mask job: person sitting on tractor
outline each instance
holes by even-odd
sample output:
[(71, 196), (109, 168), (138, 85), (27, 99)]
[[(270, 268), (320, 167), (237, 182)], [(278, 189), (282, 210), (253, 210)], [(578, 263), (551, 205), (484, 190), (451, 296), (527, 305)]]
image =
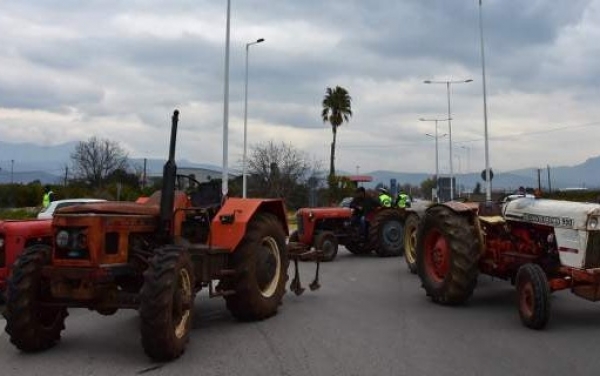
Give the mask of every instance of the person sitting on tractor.
[(388, 190), (384, 187), (377, 188), (380, 193), (379, 196), (379, 200), (380, 206), (386, 207), (388, 208), (392, 206), (392, 198), (389, 194)]
[(411, 201), (410, 196), (406, 194), (403, 190), (400, 190), (400, 191), (397, 196), (396, 201), (396, 207), (403, 209), (407, 208), (411, 206)]
[(372, 197), (367, 195), (364, 187), (358, 187), (355, 191), (354, 197), (349, 206), (353, 211), (353, 223), (359, 225), (361, 235), (366, 237), (368, 229), (366, 219), (366, 215), (375, 208), (379, 206), (379, 202)]

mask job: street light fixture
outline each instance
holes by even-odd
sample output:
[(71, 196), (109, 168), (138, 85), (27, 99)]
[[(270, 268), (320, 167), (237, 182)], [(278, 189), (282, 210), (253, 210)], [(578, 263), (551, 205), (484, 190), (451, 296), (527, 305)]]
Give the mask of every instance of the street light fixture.
[[(420, 118), (419, 121), (431, 121), (435, 122), (435, 136), (428, 133), (425, 135), (435, 138), (435, 159), (436, 181), (436, 197), (438, 203), (439, 201), (439, 160), (438, 137), (439, 139), (438, 132), (438, 121), (445, 121), (449, 119), (430, 119)], [(441, 136), (442, 138), (448, 134), (445, 134)]]
[(247, 118), (248, 96), (248, 66), (249, 46), (263, 42), (264, 42), (264, 38), (260, 38), (253, 42), (247, 43), (245, 50), (246, 54), (245, 59), (245, 95), (244, 118), (244, 125), (243, 148), (243, 198), (247, 198)]
[(452, 141), (452, 132), (451, 123), (452, 117), (451, 113), (450, 96), (450, 85), (458, 83), (468, 83), (474, 81), (471, 79), (464, 80), (449, 80), (441, 81), (425, 80), (424, 83), (427, 84), (445, 84), (447, 89), (448, 113), (448, 118), (447, 118), (449, 130), (449, 145), (450, 179), (450, 200), (452, 201), (454, 197), (454, 174), (453, 170)]

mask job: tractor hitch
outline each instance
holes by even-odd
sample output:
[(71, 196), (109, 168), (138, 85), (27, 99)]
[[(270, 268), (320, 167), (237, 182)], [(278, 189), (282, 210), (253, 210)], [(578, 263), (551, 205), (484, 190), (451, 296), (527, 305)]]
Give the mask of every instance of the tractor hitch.
[(298, 261), (316, 261), (316, 268), (314, 280), (309, 285), (310, 291), (315, 291), (321, 287), (319, 280), (320, 262), (323, 258), (323, 252), (320, 250), (309, 250), (304, 244), (292, 242), (288, 244), (288, 252), (289, 256), (294, 262), (294, 276), (290, 285), (290, 289), (298, 296), (302, 294), (305, 290), (302, 286), (300, 280)]

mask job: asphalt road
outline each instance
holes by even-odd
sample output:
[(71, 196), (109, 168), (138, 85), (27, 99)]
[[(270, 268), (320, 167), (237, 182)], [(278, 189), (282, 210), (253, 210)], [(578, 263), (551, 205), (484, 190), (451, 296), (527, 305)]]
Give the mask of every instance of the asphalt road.
[[(146, 358), (139, 342), (137, 314), (133, 311), (123, 311), (108, 318), (85, 310), (72, 310), (61, 343), (51, 350), (37, 354), (21, 354), (9, 344), (6, 333), (0, 334), (0, 375), (159, 375), (378, 375), (596, 375), (600, 367), (596, 336), (600, 336), (600, 306), (580, 299), (566, 292), (557, 293), (552, 299), (552, 316), (549, 327), (544, 331), (534, 331), (524, 328), (518, 319), (513, 288), (507, 282), (481, 277), (473, 299), (464, 307), (444, 307), (433, 304), (425, 296), (417, 277), (408, 273), (401, 258), (356, 257), (342, 250), (335, 261), (324, 265), (321, 290), (297, 297), (288, 292), (278, 315), (266, 321), (254, 323), (240, 323), (231, 318), (221, 299), (209, 299), (203, 294), (197, 298), (192, 339), (183, 357), (171, 363), (157, 364)], [(303, 283), (310, 282), (313, 266), (306, 263)]]

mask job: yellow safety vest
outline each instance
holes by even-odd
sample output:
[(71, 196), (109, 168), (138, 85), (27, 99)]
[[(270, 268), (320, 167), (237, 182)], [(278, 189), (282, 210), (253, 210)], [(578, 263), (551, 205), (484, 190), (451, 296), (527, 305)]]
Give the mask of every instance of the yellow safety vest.
[(43, 199), (43, 200), (42, 204), (43, 208), (49, 207), (48, 206), (50, 203), (50, 196), (52, 192), (48, 192), (44, 194)]
[(381, 205), (385, 207), (391, 207), (392, 201), (391, 196), (383, 193), (379, 195), (379, 200)]
[(398, 201), (397, 206), (400, 208), (406, 208), (406, 205), (409, 197), (408, 196), (408, 195), (402, 193), (398, 195)]

